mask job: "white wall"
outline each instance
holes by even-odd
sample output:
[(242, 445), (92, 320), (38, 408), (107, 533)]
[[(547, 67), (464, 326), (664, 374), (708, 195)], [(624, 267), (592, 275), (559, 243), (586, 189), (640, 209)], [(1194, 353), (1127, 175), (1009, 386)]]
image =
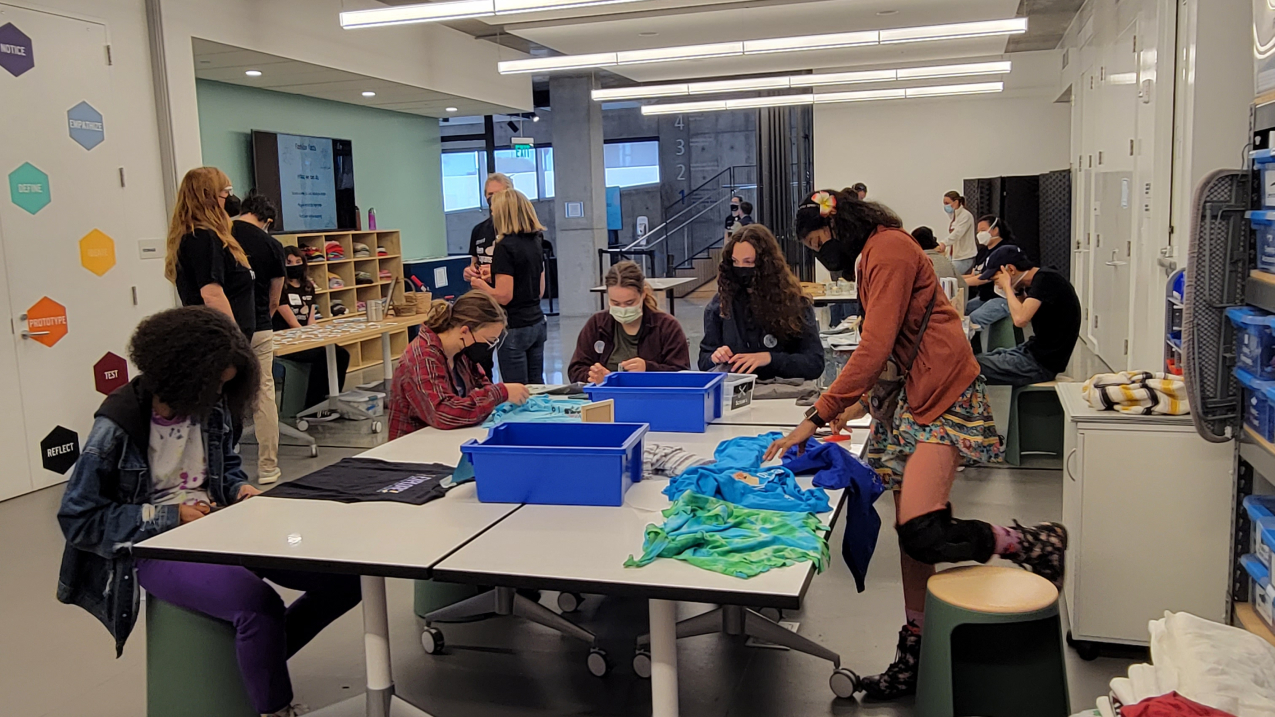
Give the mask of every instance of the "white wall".
[(841, 188), (861, 181), (869, 186), (869, 197), (895, 209), (909, 229), (923, 224), (936, 229), (947, 226), (941, 195), (950, 190), (961, 191), (965, 178), (1037, 174), (1069, 167), (1070, 110), (1066, 104), (1055, 104), (1059, 59), (1057, 52), (1009, 54), (1015, 66), (1004, 93), (997, 95), (819, 105), (814, 110), (815, 186)]

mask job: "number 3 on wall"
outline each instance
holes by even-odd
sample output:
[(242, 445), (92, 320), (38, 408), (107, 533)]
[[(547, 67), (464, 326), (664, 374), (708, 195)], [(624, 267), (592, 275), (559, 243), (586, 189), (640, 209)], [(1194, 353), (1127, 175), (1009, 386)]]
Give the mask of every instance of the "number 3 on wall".
[(683, 156), (685, 153), (685, 140), (681, 139), (676, 139), (677, 147), (676, 156)]

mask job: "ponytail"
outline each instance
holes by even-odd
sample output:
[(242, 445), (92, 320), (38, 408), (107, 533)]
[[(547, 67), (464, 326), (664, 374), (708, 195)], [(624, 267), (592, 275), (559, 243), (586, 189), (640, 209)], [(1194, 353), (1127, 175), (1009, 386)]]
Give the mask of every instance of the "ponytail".
[(958, 192), (953, 190), (945, 193), (945, 197), (957, 203), (961, 206), (965, 206), (966, 202), (964, 197)]
[(441, 299), (432, 301), (427, 309), (422, 323), (435, 333), (439, 334), (457, 326), (464, 326), (474, 329), (480, 326), (496, 323), (506, 324), (505, 310), (489, 294), (479, 291), (470, 291), (451, 303)]

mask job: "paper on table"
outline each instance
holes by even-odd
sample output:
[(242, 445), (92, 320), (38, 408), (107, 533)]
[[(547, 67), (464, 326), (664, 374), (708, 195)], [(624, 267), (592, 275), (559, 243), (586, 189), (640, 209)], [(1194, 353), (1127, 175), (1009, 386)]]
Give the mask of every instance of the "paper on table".
[(448, 283), (447, 270), (446, 266), (439, 266), (434, 269), (434, 284), (435, 288), (440, 288), (446, 286)]

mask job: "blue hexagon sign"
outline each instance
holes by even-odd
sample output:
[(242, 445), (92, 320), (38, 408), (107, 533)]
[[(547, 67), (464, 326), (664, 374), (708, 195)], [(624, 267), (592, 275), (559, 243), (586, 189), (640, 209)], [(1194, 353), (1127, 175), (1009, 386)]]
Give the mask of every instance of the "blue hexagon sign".
[(11, 23), (0, 26), (0, 66), (14, 76), (18, 76), (33, 68), (34, 64), (33, 44), (31, 39), (24, 33)]
[(91, 150), (104, 140), (103, 116), (99, 112), (86, 102), (81, 102), (67, 112), (69, 132), (71, 138), (87, 150)]
[(25, 163), (9, 174), (9, 183), (12, 202), (29, 213), (35, 214), (48, 205), (51, 200), (48, 176), (36, 167), (29, 163)]

